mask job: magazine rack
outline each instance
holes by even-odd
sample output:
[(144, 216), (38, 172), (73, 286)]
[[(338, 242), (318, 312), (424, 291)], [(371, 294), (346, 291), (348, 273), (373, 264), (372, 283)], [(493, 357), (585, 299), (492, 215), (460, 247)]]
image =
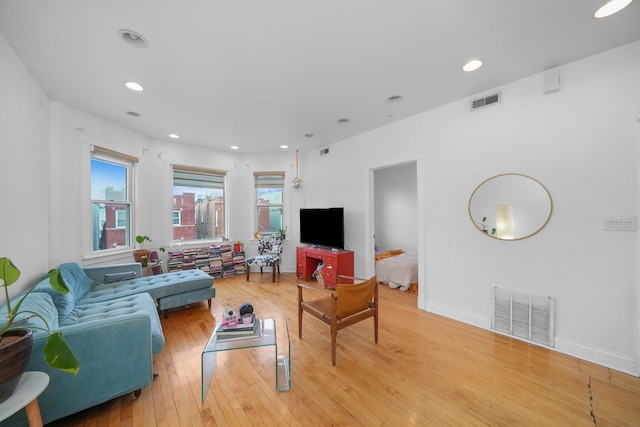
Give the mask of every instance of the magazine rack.
[(202, 404), (204, 402), (212, 380), (215, 371), (217, 359), (217, 352), (224, 351), (272, 346), (275, 347), (276, 391), (289, 391), (291, 382), (290, 375), (290, 342), (287, 321), (284, 325), (285, 335), (282, 341), (284, 344), (284, 349), (281, 348), (282, 354), (278, 353), (278, 340), (276, 334), (276, 324), (274, 319), (260, 319), (261, 325), (261, 332), (259, 336), (228, 339), (218, 339), (216, 331), (219, 325), (217, 325), (202, 353), (201, 358), (202, 398)]

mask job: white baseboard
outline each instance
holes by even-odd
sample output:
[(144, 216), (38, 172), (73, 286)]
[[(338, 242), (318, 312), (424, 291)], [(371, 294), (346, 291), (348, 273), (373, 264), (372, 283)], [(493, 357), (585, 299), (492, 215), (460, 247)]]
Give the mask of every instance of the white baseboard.
[(427, 302), (425, 310), (445, 317), (465, 323), (485, 329), (490, 329), (491, 325), (491, 320), (470, 313), (452, 309), (448, 307)]
[(591, 347), (564, 339), (555, 337), (555, 350), (562, 353), (625, 373), (638, 377), (640, 377), (640, 361), (628, 356), (619, 354), (602, 349)]

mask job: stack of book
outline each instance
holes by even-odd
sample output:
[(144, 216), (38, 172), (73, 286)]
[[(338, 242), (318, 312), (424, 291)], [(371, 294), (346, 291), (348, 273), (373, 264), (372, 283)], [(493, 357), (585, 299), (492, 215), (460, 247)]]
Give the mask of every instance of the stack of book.
[(169, 251), (168, 258), (168, 270), (169, 272), (178, 271), (182, 270), (182, 266), (183, 256), (182, 251)]
[(222, 277), (223, 273), (223, 268), (221, 254), (221, 250), (219, 245), (211, 245), (209, 252), (209, 266), (210, 264), (209, 274), (214, 277), (218, 278)]
[(209, 250), (208, 246), (203, 248), (198, 248), (196, 251), (196, 268), (201, 270), (208, 274), (209, 274), (210, 270), (209, 259)]
[(244, 252), (234, 252), (233, 255), (233, 259), (235, 274), (238, 275), (242, 275), (246, 274), (245, 257)]
[(221, 247), (221, 256), (223, 268), (223, 277), (233, 276), (235, 272), (233, 261), (233, 254), (231, 246), (232, 245), (224, 244)]
[(185, 270), (195, 269), (196, 267), (196, 258), (197, 250), (194, 248), (183, 249), (183, 254), (182, 269)]
[(260, 337), (261, 335), (260, 319), (256, 318), (254, 314), (252, 323), (240, 323), (235, 326), (224, 326), (218, 325), (216, 328), (216, 335), (218, 340), (243, 339)]

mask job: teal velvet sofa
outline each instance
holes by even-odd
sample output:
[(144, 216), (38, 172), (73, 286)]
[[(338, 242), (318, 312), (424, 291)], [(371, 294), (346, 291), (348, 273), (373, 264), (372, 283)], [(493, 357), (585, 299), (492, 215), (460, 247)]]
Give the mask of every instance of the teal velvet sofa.
[[(27, 370), (47, 372), (51, 381), (38, 400), (44, 424), (133, 392), (136, 396), (153, 381), (153, 355), (162, 352), (165, 342), (158, 310), (164, 300), (163, 311), (183, 303), (189, 304), (214, 297), (213, 279), (203, 271), (195, 270), (140, 278), (141, 266), (136, 263), (84, 268), (73, 262), (58, 266), (70, 291), (64, 295), (56, 293), (45, 278), (37, 284), (22, 304), (23, 310), (33, 309), (44, 316), (52, 331), (60, 330), (80, 362), (80, 370), (76, 376), (49, 367), (44, 361), (42, 350), (47, 340), (47, 333), (34, 330), (32, 354)], [(0, 423), (0, 427), (11, 426), (27, 426), (26, 411), (22, 410)], [(104, 284), (106, 275), (111, 278), (138, 276), (132, 279)], [(29, 324), (36, 325), (42, 321), (34, 317)], [(0, 317), (6, 313), (6, 307), (0, 307)]]

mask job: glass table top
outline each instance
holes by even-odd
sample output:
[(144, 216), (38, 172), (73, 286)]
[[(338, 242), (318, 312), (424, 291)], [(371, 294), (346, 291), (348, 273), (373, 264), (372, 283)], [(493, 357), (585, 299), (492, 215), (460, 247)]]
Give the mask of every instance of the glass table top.
[(217, 364), (217, 353), (223, 351), (273, 346), (275, 350), (276, 391), (286, 391), (290, 389), (291, 380), (290, 375), (290, 342), (287, 322), (285, 321), (284, 329), (285, 334), (281, 339), (281, 355), (278, 350), (278, 341), (276, 333), (276, 323), (274, 319), (259, 319), (260, 323), (259, 328), (260, 332), (259, 336), (238, 336), (221, 338), (216, 332), (219, 326), (219, 323), (215, 328), (201, 355), (202, 397), (202, 402), (204, 402), (212, 380)]

